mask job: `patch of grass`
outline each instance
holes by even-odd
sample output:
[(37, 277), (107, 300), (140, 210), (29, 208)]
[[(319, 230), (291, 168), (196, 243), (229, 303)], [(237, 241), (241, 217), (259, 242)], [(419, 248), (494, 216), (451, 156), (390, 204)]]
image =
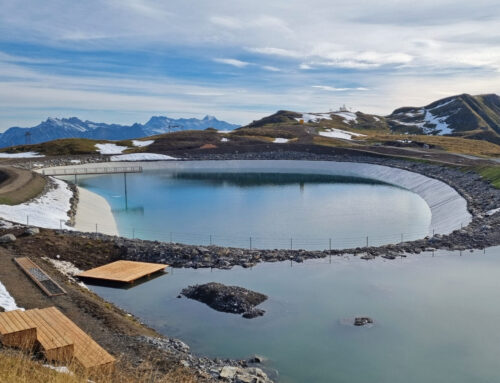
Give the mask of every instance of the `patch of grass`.
[(500, 166), (484, 166), (480, 167), (476, 167), (474, 170), (478, 172), (482, 177), (491, 182), (492, 186), (496, 188), (500, 189)]
[(336, 147), (350, 147), (357, 146), (347, 141), (346, 141), (328, 137), (322, 136), (314, 136), (313, 141), (314, 144), (323, 146)]
[(490, 142), (457, 137), (437, 136), (415, 135), (384, 135), (376, 134), (369, 136), (359, 138), (372, 143), (377, 142), (385, 142), (399, 140), (410, 140), (415, 142), (424, 143), (435, 146), (452, 153), (471, 155), (482, 157), (500, 157), (500, 146)]
[(142, 365), (137, 368), (118, 365), (114, 371), (99, 371), (91, 373), (86, 373), (70, 367), (71, 373), (62, 373), (43, 366), (42, 362), (33, 359), (28, 355), (17, 351), (16, 350), (0, 350), (0, 382), (11, 383), (32, 383), (36, 382), (51, 383), (87, 383), (91, 381), (98, 383), (192, 383), (197, 381), (195, 377), (188, 371), (182, 368), (178, 368), (166, 373), (159, 373), (154, 367), (155, 361), (145, 361)]
[(97, 154), (95, 144), (98, 143), (104, 143), (112, 141), (96, 140), (92, 140), (80, 138), (69, 138), (67, 139), (60, 139), (38, 144), (16, 146), (0, 150), (0, 152), (15, 153), (27, 152), (31, 151), (50, 156), (63, 155)]

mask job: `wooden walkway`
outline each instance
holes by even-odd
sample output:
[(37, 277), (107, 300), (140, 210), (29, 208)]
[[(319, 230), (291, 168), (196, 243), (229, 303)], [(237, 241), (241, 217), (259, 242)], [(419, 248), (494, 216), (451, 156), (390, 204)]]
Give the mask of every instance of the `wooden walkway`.
[(51, 176), (80, 175), (116, 174), (127, 173), (139, 173), (143, 172), (143, 168), (141, 166), (137, 166), (117, 167), (110, 166), (106, 167), (86, 167), (64, 168), (42, 169), (41, 174)]
[(137, 280), (165, 269), (168, 265), (164, 264), (160, 264), (140, 262), (121, 260), (89, 270), (79, 274), (78, 277), (114, 282), (127, 283), (132, 283)]
[(0, 313), (0, 340), (5, 346), (21, 348), (27, 350), (33, 350), (38, 344), (47, 359), (64, 363), (75, 362), (77, 366), (86, 369), (107, 368), (113, 366), (115, 359), (101, 347), (89, 336), (55, 307), (23, 311), (18, 310)]
[(66, 291), (43, 271), (40, 267), (28, 258), (26, 257), (13, 258), (16, 263), (39, 287), (43, 291), (49, 296), (56, 296), (66, 294)]

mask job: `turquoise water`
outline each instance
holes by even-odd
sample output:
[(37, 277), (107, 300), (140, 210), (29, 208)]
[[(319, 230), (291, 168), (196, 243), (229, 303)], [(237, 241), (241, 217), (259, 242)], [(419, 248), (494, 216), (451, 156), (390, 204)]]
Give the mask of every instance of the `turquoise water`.
[[(110, 203), (121, 235), (146, 239), (152, 239), (204, 245), (214, 244), (226, 246), (262, 248), (289, 248), (320, 249), (335, 248), (345, 248), (366, 245), (367, 237), (370, 245), (376, 245), (420, 238), (428, 234), (431, 217), (430, 209), (422, 198), (408, 190), (371, 180), (320, 175), (245, 173), (177, 173), (166, 170), (127, 175), (127, 200), (125, 200), (123, 175), (81, 178), (80, 185), (103, 196)], [(102, 227), (106, 223), (97, 223)]]
[[(167, 274), (127, 290), (98, 287), (92, 287), (99, 295), (133, 313), (164, 334), (182, 339), (188, 343), (194, 352), (215, 357), (245, 358), (253, 354), (263, 355), (269, 359), (266, 366), (280, 370), (280, 382), (293, 383), (423, 382), (456, 383), (491, 383), (500, 381), (500, 371), (498, 367), (500, 308), (500, 248), (490, 248), (486, 252), (460, 253), (436, 252), (436, 256), (426, 253), (406, 259), (366, 261), (337, 257), (298, 264), (283, 263), (261, 264), (251, 269), (211, 270), (173, 269)], [(260, 306), (266, 310), (264, 317), (248, 320), (237, 315), (220, 313), (199, 302), (175, 298), (183, 287), (211, 281), (245, 287), (267, 294), (270, 299)], [(376, 320), (372, 328), (358, 328), (349, 324), (353, 316), (366, 315)]]

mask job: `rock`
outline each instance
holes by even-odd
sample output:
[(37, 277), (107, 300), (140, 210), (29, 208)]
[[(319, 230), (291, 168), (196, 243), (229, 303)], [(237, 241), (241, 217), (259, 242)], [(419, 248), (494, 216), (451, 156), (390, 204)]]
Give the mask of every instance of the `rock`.
[(369, 324), (373, 324), (373, 319), (372, 319), (368, 317), (356, 317), (354, 321), (354, 325), (357, 326), (364, 326)]
[(260, 364), (265, 362), (266, 358), (262, 356), (258, 355), (255, 355), (251, 357), (247, 360), (248, 363), (255, 364)]
[(39, 234), (40, 232), (39, 228), (35, 227), (30, 227), (26, 229), (24, 233), (26, 235), (33, 236)]
[(265, 311), (261, 309), (257, 309), (255, 308), (242, 314), (243, 317), (247, 319), (250, 319), (258, 317), (264, 315)]
[(4, 312), (6, 310), (4, 308), (0, 306), (0, 312)]
[(10, 243), (16, 241), (16, 237), (12, 234), (6, 234), (1, 236), (0, 237), (0, 243)]
[(229, 366), (224, 366), (221, 370), (219, 376), (220, 378), (225, 379), (234, 379), (235, 376), (238, 369), (237, 367)]
[(255, 309), (255, 307), (266, 300), (268, 296), (237, 286), (228, 286), (218, 283), (213, 282), (202, 285), (189, 286), (181, 291), (181, 294), (187, 297), (204, 303), (217, 311), (240, 314), (244, 314), (244, 318), (252, 318), (264, 315), (264, 310)]

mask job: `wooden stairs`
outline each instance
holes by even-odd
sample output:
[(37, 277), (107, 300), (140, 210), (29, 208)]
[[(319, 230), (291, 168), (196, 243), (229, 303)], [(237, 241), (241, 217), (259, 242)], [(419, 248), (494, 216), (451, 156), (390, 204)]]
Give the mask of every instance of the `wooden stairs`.
[(0, 341), (6, 346), (30, 350), (39, 347), (48, 360), (69, 364), (75, 363), (79, 367), (87, 370), (91, 369), (110, 368), (114, 366), (115, 359), (74, 323), (55, 307), (23, 311), (19, 310), (0, 313)]

